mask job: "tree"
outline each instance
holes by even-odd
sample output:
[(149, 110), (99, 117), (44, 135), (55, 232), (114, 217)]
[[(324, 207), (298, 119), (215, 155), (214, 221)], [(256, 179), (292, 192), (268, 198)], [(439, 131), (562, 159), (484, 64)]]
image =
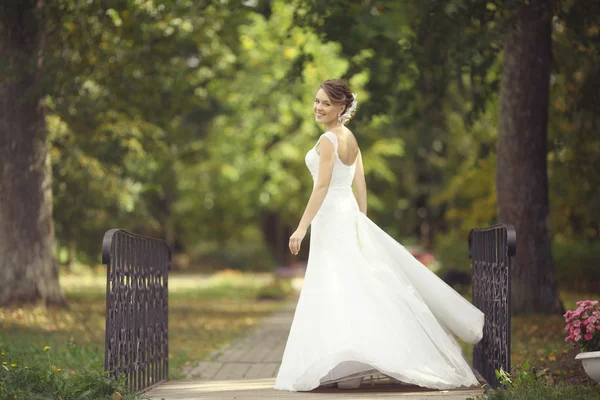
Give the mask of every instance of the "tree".
[(573, 2), (561, 1), (557, 11), (553, 25), (553, 67), (551, 81), (548, 169), (550, 184), (551, 221), (552, 233), (556, 242), (575, 240), (594, 244), (600, 237), (600, 222), (597, 217), (597, 210), (600, 203), (600, 191), (597, 186), (600, 180), (600, 130), (598, 125), (600, 112), (600, 104), (597, 99), (600, 88), (600, 2)]
[[(199, 242), (197, 231), (188, 231), (188, 226), (201, 227), (205, 214), (197, 211), (199, 183), (185, 176), (188, 168), (206, 162), (204, 143), (211, 122), (220, 107), (215, 94), (206, 90), (208, 83), (216, 80), (236, 60), (230, 46), (237, 45), (237, 31), (230, 27), (239, 25), (251, 11), (248, 7), (228, 5), (217, 1), (192, 2), (175, 0), (158, 3), (128, 0), (119, 2), (81, 2), (70, 0), (58, 0), (52, 3), (47, 30), (52, 32), (47, 53), (52, 62), (53, 75), (48, 87), (50, 139), (54, 176), (55, 224), (60, 247), (68, 246), (71, 261), (76, 253), (86, 262), (97, 260), (97, 240), (108, 227), (115, 226), (152, 236), (165, 238), (175, 251), (181, 251), (183, 239)], [(182, 198), (182, 182), (193, 182), (188, 198)], [(192, 218), (180, 212), (182, 203), (193, 208)]]
[(547, 135), (550, 69), (551, 61), (551, 29), (552, 11), (546, 0), (531, 1), (518, 8), (504, 44), (503, 67), (500, 95), (500, 119), (498, 132), (497, 163), (496, 179), (499, 221), (514, 224), (517, 232), (517, 250), (513, 273), (513, 312), (518, 313), (557, 313), (563, 310), (558, 291), (555, 272), (553, 267), (550, 243), (547, 162)]
[(64, 304), (58, 280), (58, 268), (54, 254), (54, 226), (52, 216), (52, 188), (46, 141), (47, 133), (43, 97), (43, 92), (40, 88), (44, 75), (44, 24), (45, 2), (41, 0), (12, 0), (0, 4), (2, 19), (0, 27), (0, 51), (6, 58), (0, 86), (0, 279), (2, 285), (0, 292), (0, 304), (42, 302), (49, 304)]
[[(464, 118), (467, 131), (485, 106), (488, 99), (497, 89), (497, 79), (489, 72), (496, 61), (500, 46), (498, 38), (501, 27), (496, 22), (500, 12), (494, 5), (476, 1), (449, 0), (442, 2), (435, 0), (407, 1), (363, 1), (349, 5), (344, 1), (332, 1), (298, 0), (309, 12), (298, 6), (298, 23), (311, 26), (327, 39), (339, 41), (344, 55), (349, 61), (348, 76), (363, 68), (370, 72), (364, 89), (369, 93), (368, 103), (362, 103), (357, 123), (361, 144), (378, 141), (382, 137), (402, 139), (406, 150), (402, 157), (395, 157), (391, 166), (393, 182), (388, 179), (380, 179), (377, 172), (368, 178), (369, 189), (382, 199), (372, 214), (391, 234), (417, 236), (425, 247), (432, 246), (434, 237), (447, 227), (444, 217), (447, 204), (433, 201), (445, 188), (459, 166), (453, 162), (451, 155), (453, 148), (462, 145), (457, 141), (451, 142), (448, 114), (454, 111)], [(363, 116), (378, 115), (380, 122), (375, 127), (361, 124)]]

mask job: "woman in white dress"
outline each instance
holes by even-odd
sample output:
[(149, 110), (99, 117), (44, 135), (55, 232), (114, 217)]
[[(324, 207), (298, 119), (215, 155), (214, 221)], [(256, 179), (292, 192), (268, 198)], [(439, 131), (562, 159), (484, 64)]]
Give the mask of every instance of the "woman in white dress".
[(477, 380), (463, 356), (455, 336), (469, 343), (476, 343), (481, 339), (484, 319), (483, 314), (411, 255), (404, 247), (383, 231), (367, 217), (367, 192), (360, 149), (354, 135), (345, 125), (352, 117), (356, 109), (356, 97), (343, 80), (325, 80), (316, 94), (313, 109), (317, 123), (323, 124), (325, 132), (306, 156), (305, 161), (314, 181), (313, 190), (297, 230), (290, 236), (289, 247), (292, 254), (297, 254), (307, 230), (311, 225), (310, 248), (305, 278), (274, 389), (293, 391), (309, 391), (321, 385), (335, 383), (341, 388), (357, 388), (364, 376), (380, 373), (400, 381), (425, 387), (440, 389), (477, 385)]

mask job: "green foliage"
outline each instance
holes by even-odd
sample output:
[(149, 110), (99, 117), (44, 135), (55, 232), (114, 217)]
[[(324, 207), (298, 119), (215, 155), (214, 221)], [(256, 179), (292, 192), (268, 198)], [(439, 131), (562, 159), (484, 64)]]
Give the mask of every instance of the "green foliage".
[[(47, 95), (50, 160), (53, 168), (54, 216), (60, 251), (89, 264), (98, 262), (98, 240), (108, 228), (118, 227), (167, 239), (176, 252), (189, 252), (201, 246), (267, 248), (274, 263), (286, 262), (268, 230), (276, 229), (265, 223), (266, 216), (276, 215), (279, 237), (295, 226), (306, 204), (312, 183), (304, 165), (304, 153), (314, 144), (320, 129), (314, 124), (311, 109), (312, 97), (322, 79), (344, 76), (359, 95), (359, 111), (349, 127), (355, 132), (361, 145), (369, 190), (369, 215), (394, 237), (416, 237), (423, 246), (433, 248), (437, 237), (446, 247), (446, 235), (463, 237), (469, 229), (496, 222), (495, 159), (498, 94), (504, 33), (519, 1), (501, 3), (427, 0), (402, 2), (320, 2), (312, 0), (239, 2), (171, 0), (158, 3), (150, 1), (88, 2), (61, 0), (48, 3), (44, 16), (46, 22), (45, 67), (42, 89)], [(553, 22), (554, 53), (549, 114), (549, 174), (552, 230), (559, 240), (595, 240), (600, 234), (595, 216), (600, 148), (596, 117), (598, 110), (599, 22), (585, 2), (558, 1)], [(232, 267), (246, 268), (237, 256), (231, 256)], [(240, 257), (255, 253), (244, 250)]]
[(251, 15), (251, 23), (238, 27), (242, 51), (236, 61), (242, 66), (228, 81), (213, 81), (209, 88), (227, 107), (226, 112), (216, 117), (211, 128), (214, 133), (207, 138), (207, 150), (210, 162), (200, 167), (197, 173), (206, 176), (207, 185), (202, 188), (212, 200), (206, 205), (206, 211), (226, 216), (216, 234), (225, 238), (235, 237), (239, 224), (260, 222), (256, 219), (262, 211), (277, 210), (288, 223), (295, 223), (298, 214), (302, 212), (310, 186), (310, 175), (305, 173), (304, 154), (314, 143), (318, 136), (312, 118), (310, 105), (320, 82), (329, 76), (342, 75), (347, 64), (337, 56), (338, 46), (334, 43), (321, 43), (314, 33), (292, 25), (293, 7), (285, 2), (272, 2), (272, 15), (268, 19), (258, 14)]
[(453, 270), (457, 270), (470, 272), (471, 268), (471, 260), (469, 259), (468, 240), (468, 234), (462, 235), (457, 231), (452, 231), (447, 234), (438, 236), (436, 242), (435, 254), (437, 259), (441, 265), (441, 271)]
[(514, 376), (507, 372), (502, 369), (495, 371), (495, 375), (503, 386), (508, 387), (525, 387), (530, 386), (541, 376), (543, 376), (543, 370), (541, 374), (536, 371), (531, 369), (528, 361), (526, 360), (520, 367), (515, 370)]
[(52, 349), (47, 347), (43, 350), (38, 348), (38, 353), (47, 353), (47, 362), (34, 364), (30, 363), (25, 359), (4, 350), (2, 352), (2, 365), (0, 365), (0, 398), (41, 400), (51, 398), (61, 398), (65, 400), (90, 400), (113, 399), (116, 392), (125, 400), (130, 399), (139, 399), (140, 397), (134, 394), (128, 393), (123, 380), (117, 381), (99, 369), (93, 370), (85, 369), (76, 373), (64, 371), (56, 366), (53, 361)]
[[(472, 122), (485, 108), (499, 80), (498, 53), (501, 47), (502, 9), (486, 7), (486, 3), (465, 3), (460, 1), (388, 2), (379, 3), (365, 2), (350, 7), (343, 1), (323, 2), (308, 1), (311, 11), (298, 16), (300, 23), (309, 24), (329, 38), (339, 39), (344, 53), (352, 61), (349, 69), (369, 68), (370, 78), (366, 85), (371, 95), (370, 101), (361, 108), (367, 115), (382, 114), (389, 117), (390, 124), (382, 129), (368, 131), (369, 138), (388, 135), (403, 138), (404, 156), (393, 164), (392, 171), (398, 178), (397, 184), (370, 179), (369, 187), (386, 201), (376, 209), (375, 217), (388, 230), (400, 236), (419, 234), (424, 245), (429, 246), (438, 231), (446, 229), (444, 222), (446, 198), (436, 202), (437, 197), (459, 196), (448, 192), (459, 189), (464, 172), (478, 163), (478, 158), (488, 156), (477, 151), (481, 143), (493, 130), (490, 123), (471, 129)], [(485, 184), (480, 192), (487, 197), (481, 201), (485, 208), (471, 207), (471, 194), (457, 206), (470, 210), (465, 214), (473, 215), (472, 209), (481, 210), (489, 218), (490, 195), (485, 191), (492, 185)], [(471, 182), (489, 178), (489, 166), (484, 173), (473, 177)], [(356, 57), (364, 49), (369, 49), (376, 57)], [(449, 134), (457, 131), (457, 123), (464, 127), (459, 138)], [(347, 27), (340, 36), (340, 26)], [(484, 132), (485, 136), (477, 135), (477, 130)], [(494, 109), (486, 117), (496, 114)]]
[(572, 400), (597, 400), (599, 395), (598, 390), (592, 387), (574, 386), (562, 383), (551, 385), (547, 384), (542, 381), (537, 381), (529, 385), (516, 388), (512, 388), (506, 391), (498, 390), (491, 391), (490, 393), (478, 398), (478, 400), (563, 400), (567, 399)]
[(564, 383), (558, 383), (554, 384), (545, 379), (545, 370), (538, 371), (534, 368), (529, 368), (529, 363), (525, 362), (512, 376), (504, 370), (496, 371), (496, 374), (499, 379), (507, 388), (506, 390), (500, 389), (492, 390), (477, 398), (479, 400), (562, 400), (566, 399), (573, 400), (590, 400), (597, 399), (600, 393), (596, 387), (575, 386)]
[[(583, 240), (563, 239), (559, 237), (552, 244), (552, 254), (560, 289), (588, 293), (593, 293), (600, 285), (600, 271), (598, 267), (600, 263), (600, 244)], [(436, 257), (441, 265), (441, 273), (449, 269), (471, 271), (471, 262), (468, 256), (468, 230), (452, 230), (445, 234), (437, 235), (435, 250)]]
[[(76, 342), (72, 337), (55, 346), (55, 341), (44, 343), (44, 339), (42, 335), (38, 336), (34, 336), (32, 332), (25, 329), (20, 332), (27, 338), (21, 338), (17, 336), (0, 335), (0, 346), (6, 354), (4, 361), (15, 362), (22, 367), (27, 366), (30, 368), (35, 367), (56, 370), (58, 367), (70, 372), (81, 371), (88, 369), (92, 370), (101, 368), (103, 364), (103, 355), (100, 347), (92, 344), (81, 344)], [(52, 347), (51, 352), (41, 351), (45, 346)], [(35, 341), (31, 339), (35, 337)]]
[(228, 268), (251, 272), (252, 271), (272, 271), (275, 265), (275, 261), (271, 252), (264, 244), (260, 243), (255, 239), (248, 238), (237, 241), (232, 239), (224, 244), (205, 242), (188, 250), (193, 264), (201, 264), (215, 266), (212, 268)]
[(600, 270), (598, 267), (600, 264), (600, 244), (595, 242), (566, 240), (557, 240), (553, 243), (552, 250), (553, 260), (556, 267), (558, 281), (561, 288), (568, 290), (587, 292), (595, 292), (600, 286)]
[(279, 279), (272, 281), (272, 283), (261, 288), (257, 295), (257, 299), (264, 300), (285, 300), (289, 298), (294, 291), (290, 280)]
[[(470, 124), (466, 122), (464, 111), (447, 110), (447, 119), (449, 136), (447, 156), (442, 165), (453, 166), (446, 173), (445, 186), (439, 193), (431, 198), (432, 203), (439, 206), (443, 205), (447, 207), (444, 217), (451, 228), (459, 231), (461, 236), (466, 239), (469, 231), (475, 227), (486, 226), (496, 222), (496, 191), (495, 186), (496, 164), (496, 127), (498, 123), (496, 113), (497, 103), (495, 99), (487, 104), (485, 111), (480, 113)], [(462, 100), (462, 96), (457, 93), (457, 100)]]

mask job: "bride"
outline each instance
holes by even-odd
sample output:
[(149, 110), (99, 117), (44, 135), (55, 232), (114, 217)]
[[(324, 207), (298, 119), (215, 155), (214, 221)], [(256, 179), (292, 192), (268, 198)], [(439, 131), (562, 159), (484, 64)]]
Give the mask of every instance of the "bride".
[(311, 225), (310, 248), (305, 278), (274, 389), (291, 391), (309, 391), (321, 385), (336, 384), (341, 388), (358, 388), (364, 376), (380, 373), (405, 383), (438, 389), (477, 385), (477, 380), (463, 356), (455, 336), (471, 344), (481, 341), (484, 317), (482, 313), (413, 257), (407, 250), (367, 218), (367, 192), (360, 149), (353, 134), (345, 125), (353, 116), (357, 107), (356, 97), (342, 79), (332, 79), (322, 83), (316, 95), (313, 108), (316, 121), (324, 126), (325, 132), (304, 159), (314, 181), (313, 190), (298, 227), (289, 240), (290, 251), (297, 255), (307, 230)]

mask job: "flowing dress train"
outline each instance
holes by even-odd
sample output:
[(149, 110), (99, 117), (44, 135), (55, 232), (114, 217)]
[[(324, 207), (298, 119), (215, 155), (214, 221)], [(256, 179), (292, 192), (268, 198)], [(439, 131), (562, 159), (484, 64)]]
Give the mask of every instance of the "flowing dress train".
[[(336, 152), (330, 185), (325, 200), (311, 224), (310, 249), (305, 278), (274, 389), (293, 391), (309, 391), (325, 383), (338, 381), (346, 377), (370, 374), (374, 370), (403, 382), (430, 388), (443, 389), (477, 385), (477, 380), (465, 359), (455, 336), (469, 343), (477, 343), (482, 337), (484, 314), (416, 259), (399, 243), (382, 230), (360, 211), (351, 187), (357, 163), (345, 165), (337, 154), (337, 137), (331, 132), (327, 132), (320, 138), (332, 141)], [(315, 182), (318, 176), (319, 156), (314, 146), (306, 155), (306, 163)]]

